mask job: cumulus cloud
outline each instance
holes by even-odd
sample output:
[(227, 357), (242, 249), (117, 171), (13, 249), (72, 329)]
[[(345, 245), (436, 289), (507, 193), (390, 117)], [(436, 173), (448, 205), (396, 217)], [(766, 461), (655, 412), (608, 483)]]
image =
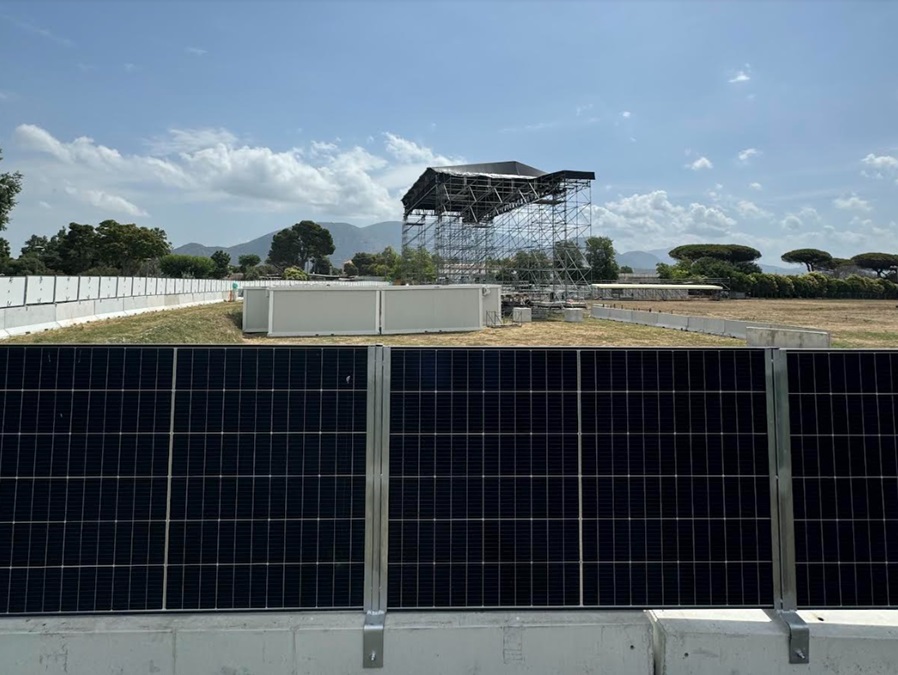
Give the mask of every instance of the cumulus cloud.
[(385, 219), (398, 217), (398, 198), (428, 165), (463, 163), (464, 159), (446, 157), (393, 133), (384, 133), (383, 154), (357, 146), (347, 148), (332, 142), (313, 142), (304, 148), (276, 149), (242, 143), (227, 129), (173, 129), (165, 135), (148, 141), (146, 154), (127, 155), (85, 136), (64, 142), (37, 125), (20, 125), (14, 133), (17, 143), (37, 156), (32, 163), (33, 173), (72, 187), (75, 197), (98, 208), (136, 216), (147, 214), (137, 203), (163, 198), (197, 202), (222, 200), (232, 207), (274, 210), (308, 209), (311, 216), (342, 217), (352, 219)]
[(750, 64), (746, 63), (743, 69), (737, 70), (728, 81), (730, 83), (741, 83), (746, 82), (751, 80), (751, 69)]
[(760, 191), (764, 188), (761, 186), (763, 185), (758, 182), (753, 182), (749, 184), (749, 188), (753, 190)]
[(693, 202), (685, 206), (671, 202), (666, 191), (657, 190), (649, 193), (636, 194), (593, 207), (593, 225), (595, 230), (612, 237), (616, 243), (627, 246), (645, 246), (646, 240), (657, 246), (728, 237), (733, 234), (737, 222), (719, 207)]
[(207, 50), (197, 47), (190, 46), (185, 48), (185, 51), (190, 54), (197, 56), (202, 56), (208, 53)]
[(691, 163), (685, 165), (685, 168), (688, 168), (694, 171), (697, 171), (705, 169), (713, 169), (713, 164), (706, 156), (702, 156), (697, 159)]
[(620, 116), (626, 119), (630, 118), (632, 115), (633, 114), (629, 111), (622, 111), (620, 114), (622, 115)]
[(81, 190), (67, 185), (65, 192), (70, 195), (103, 211), (115, 213), (119, 213), (132, 216), (150, 216), (147, 212), (128, 200), (120, 196), (108, 193), (101, 190)]
[(761, 154), (760, 151), (755, 148), (747, 148), (738, 153), (737, 157), (740, 162), (746, 163), (753, 157), (755, 157)]
[(837, 209), (846, 210), (858, 210), (868, 212), (872, 210), (872, 207), (869, 202), (854, 195), (847, 198), (838, 198), (833, 200), (833, 204)]
[(763, 209), (753, 202), (749, 200), (739, 200), (735, 207), (740, 216), (747, 218), (768, 218), (772, 216), (771, 213)]
[(803, 221), (799, 217), (794, 214), (788, 214), (781, 222), (781, 226), (785, 229), (789, 231), (796, 231), (801, 229), (803, 225)]
[(863, 164), (872, 168), (880, 170), (887, 169), (898, 169), (898, 158), (888, 155), (880, 155), (878, 156), (871, 153), (861, 160)]

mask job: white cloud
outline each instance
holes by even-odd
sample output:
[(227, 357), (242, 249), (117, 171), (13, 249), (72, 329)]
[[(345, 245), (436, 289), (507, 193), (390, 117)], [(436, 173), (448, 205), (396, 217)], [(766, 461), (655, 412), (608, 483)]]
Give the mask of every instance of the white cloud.
[(579, 105), (575, 107), (575, 114), (578, 118), (580, 116), (585, 112), (591, 110), (594, 106), (590, 103), (591, 104)]
[(39, 206), (44, 209), (48, 209), (48, 210), (53, 208), (51, 204), (45, 201), (41, 200), (37, 202)]
[(749, 161), (753, 157), (755, 157), (761, 154), (761, 152), (755, 148), (748, 148), (738, 153), (737, 157), (739, 161), (745, 163)]
[(798, 215), (803, 221), (812, 221), (819, 222), (822, 220), (818, 212), (814, 207), (804, 206), (799, 210)]
[(185, 48), (185, 51), (190, 54), (198, 56), (202, 56), (208, 53), (206, 49), (190, 46)]
[(383, 154), (358, 147), (344, 147), (332, 142), (314, 142), (304, 148), (281, 150), (244, 144), (226, 129), (172, 130), (165, 136), (148, 141), (148, 154), (127, 155), (84, 136), (65, 143), (42, 128), (34, 125), (20, 125), (14, 135), (18, 144), (37, 155), (24, 161), (22, 170), (45, 178), (46, 194), (34, 193), (34, 200), (51, 197), (51, 185), (70, 185), (79, 199), (95, 206), (135, 215), (145, 213), (136, 203), (164, 200), (186, 202), (222, 201), (231, 208), (276, 211), (306, 209), (310, 215), (364, 220), (396, 218), (399, 214), (398, 191), (407, 189), (427, 166), (460, 163), (464, 159), (447, 157), (390, 132), (383, 135)]
[(632, 115), (633, 114), (629, 111), (623, 111), (620, 113), (621, 117), (622, 117), (626, 119), (630, 118)]
[(793, 232), (801, 229), (803, 225), (803, 221), (797, 216), (793, 214), (788, 214), (781, 222), (781, 226), (785, 229)]
[(750, 81), (751, 77), (751, 68), (750, 64), (746, 63), (743, 69), (737, 70), (733, 75), (728, 81), (730, 83), (740, 83)]
[(27, 22), (19, 20), (11, 16), (4, 14), (0, 14), (1, 18), (11, 23), (22, 31), (38, 36), (66, 47), (70, 47), (74, 46), (74, 42), (67, 38), (57, 35), (50, 30), (42, 27), (36, 26)]
[(749, 188), (757, 191), (761, 191), (763, 188), (761, 184), (757, 182), (753, 182), (749, 184)]
[(846, 210), (858, 210), (868, 212), (872, 210), (872, 207), (869, 202), (854, 195), (847, 198), (837, 198), (833, 200), (833, 204), (837, 209)]
[(736, 221), (725, 213), (721, 208), (694, 202), (686, 206), (671, 203), (666, 191), (658, 190), (648, 193), (636, 194), (593, 207), (593, 225), (595, 230), (612, 237), (620, 247), (645, 247), (649, 241), (654, 246), (672, 245), (733, 236)]
[(145, 217), (149, 215), (148, 213), (133, 203), (123, 197), (105, 192), (101, 190), (80, 190), (71, 186), (67, 186), (64, 191), (70, 195), (103, 211), (114, 213), (120, 213), (132, 216), (141, 216)]
[(739, 200), (735, 207), (740, 216), (747, 218), (770, 218), (772, 214), (756, 205), (755, 203), (749, 200)]
[(705, 169), (713, 169), (713, 164), (707, 157), (701, 156), (693, 162), (685, 165), (685, 168), (688, 168), (694, 171), (697, 171)]
[(880, 155), (878, 156), (871, 153), (861, 160), (865, 165), (878, 170), (898, 169), (898, 158), (888, 155)]

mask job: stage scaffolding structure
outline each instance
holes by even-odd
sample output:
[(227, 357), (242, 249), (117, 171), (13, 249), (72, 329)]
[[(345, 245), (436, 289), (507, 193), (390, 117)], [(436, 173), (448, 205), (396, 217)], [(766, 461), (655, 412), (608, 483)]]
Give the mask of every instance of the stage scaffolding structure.
[(428, 168), (402, 199), (404, 208), (402, 250), (425, 248), (433, 254), (437, 265), (438, 283), (499, 283), (517, 289), (568, 297), (590, 283), (584, 254), (585, 240), (591, 233), (591, 184), (595, 177), (594, 172), (574, 171), (546, 172), (514, 161)]

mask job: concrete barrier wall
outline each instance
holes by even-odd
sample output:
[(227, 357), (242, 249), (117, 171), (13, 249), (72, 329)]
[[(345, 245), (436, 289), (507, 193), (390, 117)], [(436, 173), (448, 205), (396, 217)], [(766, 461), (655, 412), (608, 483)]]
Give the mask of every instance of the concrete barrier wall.
[[(747, 340), (749, 327), (783, 331), (812, 332), (825, 335), (826, 345), (819, 346), (829, 346), (829, 333), (818, 331), (810, 331), (805, 328), (757, 322), (725, 319), (713, 317), (690, 316), (648, 311), (611, 308), (596, 305), (592, 310), (592, 318), (639, 324)], [(812, 346), (809, 341), (807, 345), (787, 344), (779, 344), (774, 346)]]
[(388, 613), (384, 635), (383, 669), (367, 670), (362, 667), (362, 616), (360, 612), (297, 612), (145, 615), (141, 616), (0, 618), (0, 672), (12, 675), (115, 675), (121, 674), (186, 675), (348, 675), (361, 673), (451, 675), (459, 673), (536, 674), (608, 673), (615, 675), (719, 675), (726, 673), (789, 675), (794, 673), (891, 675), (898, 660), (898, 623), (895, 611), (817, 611), (800, 613), (810, 628), (810, 665), (789, 665), (786, 629), (761, 610), (568, 612), (566, 611)]
[(135, 296), (119, 298), (115, 297), (46, 304), (0, 307), (0, 339), (17, 335), (32, 333), (98, 320), (108, 319), (164, 309), (222, 302), (228, 296), (223, 291), (175, 295)]
[(792, 348), (830, 348), (830, 333), (821, 331), (801, 330), (795, 330), (776, 328), (747, 327), (747, 346), (758, 346)]

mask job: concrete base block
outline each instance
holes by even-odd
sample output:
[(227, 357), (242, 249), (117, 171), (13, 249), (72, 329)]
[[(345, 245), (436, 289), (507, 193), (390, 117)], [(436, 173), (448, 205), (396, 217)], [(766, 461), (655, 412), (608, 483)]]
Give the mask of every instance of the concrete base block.
[(809, 673), (824, 675), (847, 673), (882, 675), (894, 673), (898, 657), (898, 611), (834, 611), (800, 612), (810, 629), (810, 664), (789, 664), (788, 651), (788, 634), (785, 627), (760, 610), (664, 610), (648, 612), (654, 623), (655, 675), (719, 675), (723, 673), (778, 675)]
[(512, 310), (512, 320), (517, 323), (527, 323), (532, 322), (532, 311), (530, 307), (514, 307)]
[(564, 308), (563, 310), (564, 322), (583, 322), (584, 318), (584, 310), (579, 308)]
[[(19, 619), (0, 619), (0, 672), (18, 675), (111, 675), (121, 673), (164, 675), (342, 675), (366, 672), (362, 667), (362, 613), (223, 614)], [(388, 615), (384, 638), (384, 661), (383, 674), (427, 673), (431, 675), (466, 673), (613, 673), (617, 675), (648, 675), (652, 668), (652, 625), (643, 612), (511, 612), (483, 613), (457, 612), (453, 613), (398, 613)]]
[(800, 330), (777, 328), (765, 328), (749, 326), (746, 330), (746, 342), (748, 346), (761, 346), (791, 348), (830, 348), (830, 333), (823, 331)]
[(688, 317), (679, 315), (667, 314), (660, 314), (657, 326), (672, 329), (686, 331), (688, 327)]
[(3, 309), (3, 328), (9, 336), (20, 335), (53, 329), (58, 327), (54, 304), (46, 305), (28, 305)]

